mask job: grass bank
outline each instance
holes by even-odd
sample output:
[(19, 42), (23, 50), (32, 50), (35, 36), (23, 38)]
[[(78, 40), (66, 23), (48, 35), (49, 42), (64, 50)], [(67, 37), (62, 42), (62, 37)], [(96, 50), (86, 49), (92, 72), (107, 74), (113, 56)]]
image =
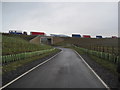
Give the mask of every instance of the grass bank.
[(28, 52), (38, 51), (43, 50), (50, 49), (53, 47), (46, 45), (37, 45), (29, 43), (30, 42), (22, 38), (15, 36), (11, 36), (7, 35), (6, 37), (6, 35), (2, 35), (2, 55), (4, 56), (5, 55), (9, 55), (21, 53)]

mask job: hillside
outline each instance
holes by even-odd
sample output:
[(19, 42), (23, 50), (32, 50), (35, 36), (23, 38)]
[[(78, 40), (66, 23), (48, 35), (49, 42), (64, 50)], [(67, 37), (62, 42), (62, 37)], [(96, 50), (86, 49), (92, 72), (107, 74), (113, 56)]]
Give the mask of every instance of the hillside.
[(13, 38), (18, 37), (19, 37), (28, 41), (36, 37), (36, 35), (26, 35), (22, 34), (24, 35), (19, 35), (6, 33), (2, 33), (2, 35), (10, 37), (15, 37)]
[(85, 48), (88, 49), (97, 51), (102, 52), (110, 53), (113, 54), (118, 55), (118, 38), (103, 38), (99, 39), (93, 38), (77, 38), (73, 37), (71, 38), (67, 37), (63, 37), (64, 41), (65, 42), (61, 42), (54, 45), (58, 45), (56, 46), (65, 45), (72, 45), (70, 44), (74, 45), (73, 44), (79, 47)]
[(10, 35), (2, 35), (2, 54), (5, 55), (15, 54), (20, 53), (27, 52), (38, 51), (53, 48), (51, 46), (45, 45), (37, 45), (29, 43), (29, 41), (20, 37), (18, 34), (18, 36), (14, 35), (16, 36), (12, 35), (14, 36)]

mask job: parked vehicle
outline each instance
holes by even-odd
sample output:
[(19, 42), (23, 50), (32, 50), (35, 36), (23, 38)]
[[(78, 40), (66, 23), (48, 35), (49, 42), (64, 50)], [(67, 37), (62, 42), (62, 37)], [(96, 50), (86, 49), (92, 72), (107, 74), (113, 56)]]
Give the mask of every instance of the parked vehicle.
[(89, 35), (83, 35), (83, 38), (91, 38), (91, 36)]
[(59, 37), (59, 35), (55, 34), (50, 34), (50, 36), (55, 37)]
[(45, 33), (43, 32), (30, 32), (31, 35), (41, 35), (45, 36)]
[(117, 36), (112, 36), (112, 38), (117, 38)]
[(69, 36), (61, 34), (50, 34), (50, 36), (55, 37), (69, 37)]
[(72, 34), (72, 37), (81, 37), (81, 35), (79, 34)]
[(96, 38), (102, 38), (102, 36), (96, 36)]
[(22, 31), (11, 30), (10, 29), (9, 34), (22, 34)]

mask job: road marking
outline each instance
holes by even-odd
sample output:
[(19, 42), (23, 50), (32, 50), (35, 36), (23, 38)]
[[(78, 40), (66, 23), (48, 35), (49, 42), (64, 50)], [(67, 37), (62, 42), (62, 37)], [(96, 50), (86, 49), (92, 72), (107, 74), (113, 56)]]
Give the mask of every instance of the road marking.
[(95, 75), (101, 82), (108, 90), (110, 90), (110, 89), (107, 85), (97, 74), (88, 64), (77, 51), (74, 50), (75, 52), (82, 60), (87, 66)]
[(0, 90), (8, 86), (19, 79), (24, 76), (38, 67), (49, 61), (53, 58), (59, 54), (60, 54), (61, 50), (60, 52), (56, 54), (50, 58), (39, 64), (26, 72), (16, 78), (5, 85), (0, 88)]

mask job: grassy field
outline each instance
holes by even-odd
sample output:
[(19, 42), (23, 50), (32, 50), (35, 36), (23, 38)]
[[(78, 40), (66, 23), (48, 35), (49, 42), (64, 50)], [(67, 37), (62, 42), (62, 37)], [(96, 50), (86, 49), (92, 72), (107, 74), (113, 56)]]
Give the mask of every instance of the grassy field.
[(22, 38), (16, 36), (2, 35), (2, 54), (3, 56), (6, 55), (16, 54), (26, 52), (40, 51), (41, 50), (50, 49), (53, 47), (46, 45), (37, 45), (29, 43), (30, 42)]
[(73, 44), (79, 47), (85, 48), (88, 49), (97, 51), (102, 52), (104, 52), (112, 54), (118, 55), (119, 50), (118, 52), (119, 48), (118, 50), (118, 39), (116, 38), (104, 38), (100, 39), (92, 38), (77, 38), (73, 37), (75, 38), (71, 37), (73, 38), (67, 37), (63, 38), (64, 40), (64, 42), (59, 43), (56, 45), (69, 44)]

